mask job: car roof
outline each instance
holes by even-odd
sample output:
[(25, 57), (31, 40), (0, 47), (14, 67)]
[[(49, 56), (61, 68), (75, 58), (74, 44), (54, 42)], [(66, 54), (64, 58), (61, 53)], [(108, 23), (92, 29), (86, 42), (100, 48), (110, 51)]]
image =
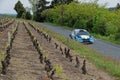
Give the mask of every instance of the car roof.
[(86, 31), (88, 30), (82, 29), (75, 29), (72, 31)]

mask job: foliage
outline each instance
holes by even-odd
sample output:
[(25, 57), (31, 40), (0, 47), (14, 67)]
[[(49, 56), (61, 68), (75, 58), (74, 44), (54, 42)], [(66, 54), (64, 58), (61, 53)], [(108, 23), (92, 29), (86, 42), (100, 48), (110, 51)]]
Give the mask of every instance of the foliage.
[(36, 5), (38, 1), (39, 0), (29, 0), (30, 4), (32, 5), (32, 9), (33, 13), (36, 12)]
[(24, 12), (21, 17), (21, 18), (26, 19), (26, 12)]
[(17, 13), (17, 17), (20, 18), (21, 18), (24, 12), (24, 15), (26, 11), (24, 7), (23, 8), (23, 4), (19, 1), (15, 4), (14, 10), (15, 9)]
[(30, 4), (31, 2), (33, 13), (33, 18), (35, 21), (39, 21), (40, 22), (44, 21), (44, 17), (41, 16), (41, 12), (46, 9), (47, 9), (47, 5), (49, 2), (45, 0), (29, 0)]
[(63, 70), (61, 65), (55, 65), (54, 67), (58, 76), (64, 80), (68, 80), (66, 78), (66, 76), (67, 75), (63, 74)]
[(64, 4), (68, 4), (72, 2), (73, 1), (75, 0), (52, 0), (51, 3), (50, 7), (52, 8), (58, 5)]
[(61, 0), (52, 0), (50, 7), (52, 8), (57, 5), (60, 5), (61, 4)]
[(118, 2), (116, 8), (116, 9), (120, 9), (120, 4)]
[(46, 0), (29, 0), (30, 4), (31, 2), (33, 13), (33, 19), (37, 21), (42, 22), (45, 20), (45, 19), (46, 18), (41, 15), (42, 11), (55, 7), (56, 5), (67, 4), (71, 3), (71, 2), (75, 0), (53, 0), (51, 1), (51, 5), (48, 6), (47, 4), (50, 3)]
[[(82, 28), (86, 29), (91, 32), (94, 33), (99, 34), (104, 36), (108, 36), (114, 38), (115, 40), (119, 40), (119, 31), (118, 29), (120, 28), (119, 24), (120, 26), (120, 14), (119, 16), (120, 10), (110, 11), (104, 7), (98, 5), (96, 0), (94, 2), (84, 3), (79, 3), (73, 2), (69, 4), (64, 4), (63, 6), (61, 5), (57, 5), (53, 8), (49, 9), (43, 11), (41, 15), (45, 18), (45, 21), (54, 23), (61, 24), (62, 20), (64, 24), (64, 26), (69, 26), (69, 27), (74, 29), (75, 28)], [(62, 14), (63, 11), (63, 16)]]
[(26, 12), (26, 14), (25, 18), (29, 20), (33, 17), (32, 16), (30, 12)]
[(25, 8), (24, 8), (22, 3), (19, 1), (15, 4), (14, 10), (15, 9), (17, 13), (17, 18), (21, 18), (30, 20), (32, 17), (32, 16), (30, 12), (26, 12)]

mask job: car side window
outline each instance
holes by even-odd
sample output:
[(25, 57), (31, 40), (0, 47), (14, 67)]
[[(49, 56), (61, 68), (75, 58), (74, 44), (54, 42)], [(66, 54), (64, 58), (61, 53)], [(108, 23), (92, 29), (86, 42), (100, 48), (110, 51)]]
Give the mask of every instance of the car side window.
[(74, 35), (76, 35), (76, 31), (74, 31)]

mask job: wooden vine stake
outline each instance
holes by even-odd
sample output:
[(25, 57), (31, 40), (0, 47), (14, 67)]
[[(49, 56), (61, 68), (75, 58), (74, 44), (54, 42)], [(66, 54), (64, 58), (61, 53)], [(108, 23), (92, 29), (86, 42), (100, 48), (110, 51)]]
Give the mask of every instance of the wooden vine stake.
[(8, 32), (8, 43), (9, 45), (11, 40), (10, 36), (10, 32)]

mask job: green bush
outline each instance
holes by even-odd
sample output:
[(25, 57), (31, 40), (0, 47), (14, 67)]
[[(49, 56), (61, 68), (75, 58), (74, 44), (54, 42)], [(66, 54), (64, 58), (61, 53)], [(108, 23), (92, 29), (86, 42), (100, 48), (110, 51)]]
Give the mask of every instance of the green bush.
[(115, 36), (115, 40), (120, 40), (120, 32), (118, 33), (116, 33)]
[(26, 12), (26, 19), (30, 20), (32, 17), (31, 13), (30, 12)]

